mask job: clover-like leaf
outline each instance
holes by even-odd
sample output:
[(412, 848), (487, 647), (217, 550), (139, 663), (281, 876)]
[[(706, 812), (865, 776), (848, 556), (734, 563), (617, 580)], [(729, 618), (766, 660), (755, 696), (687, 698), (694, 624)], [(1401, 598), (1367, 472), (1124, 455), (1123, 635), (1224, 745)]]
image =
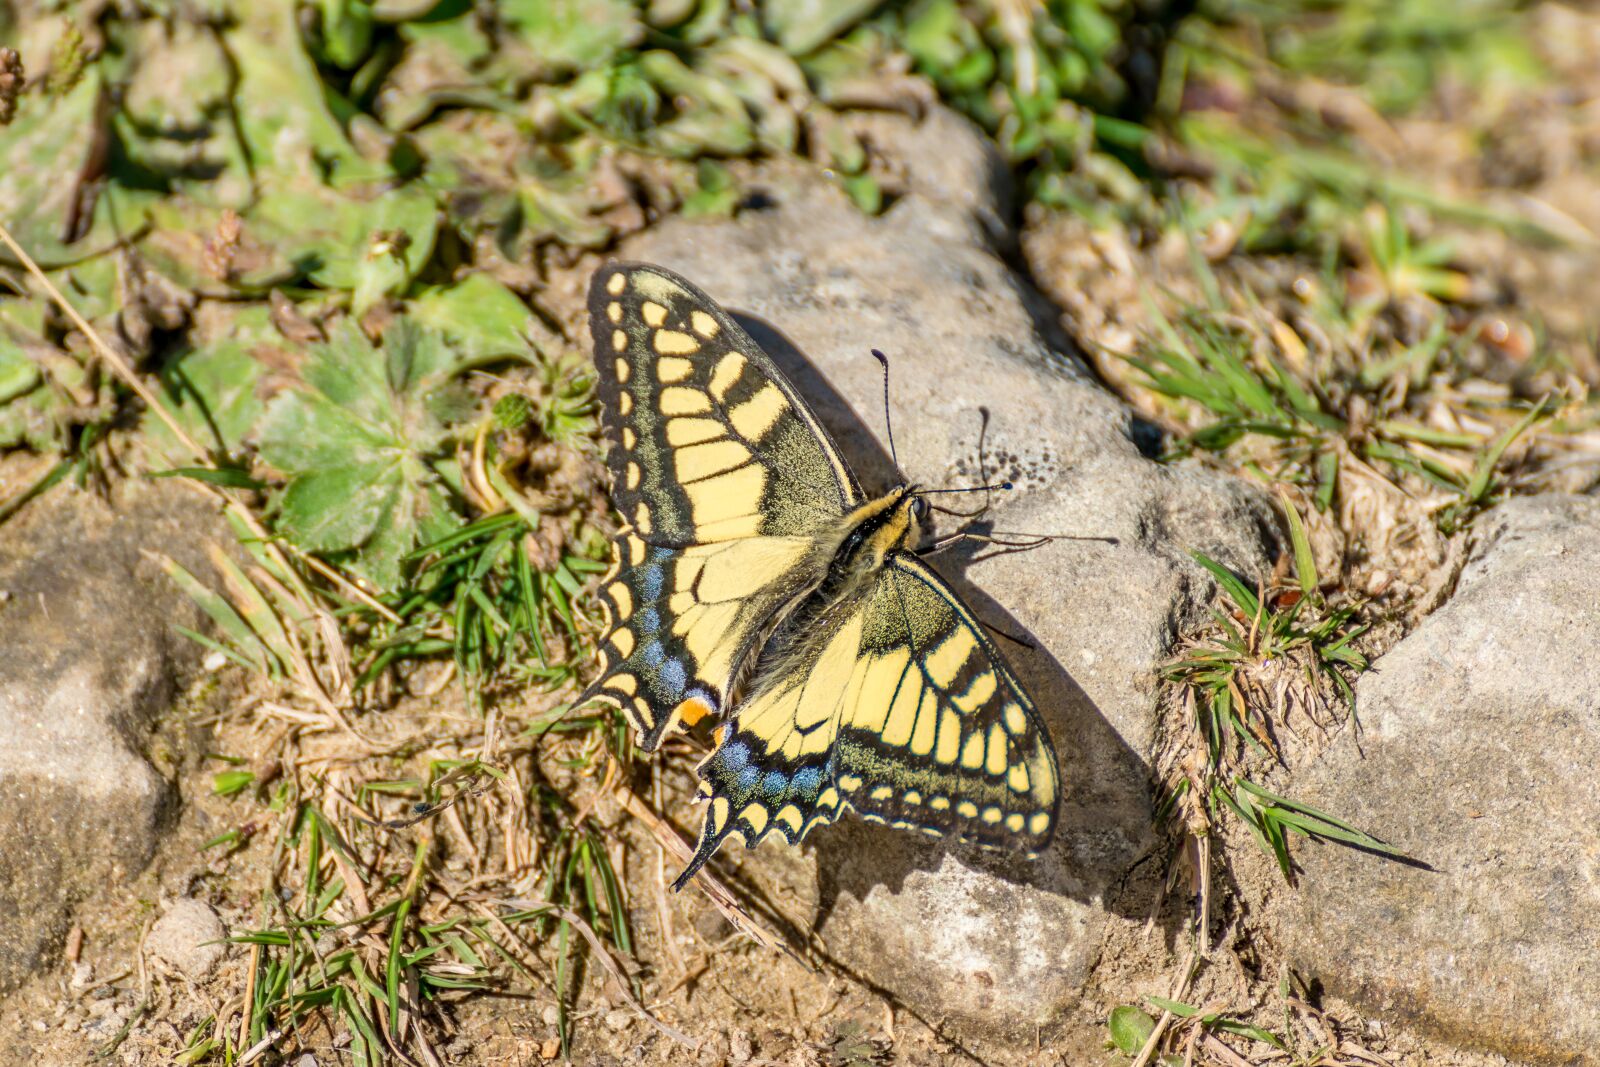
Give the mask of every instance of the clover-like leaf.
[(448, 426), (463, 414), (459, 393), (449, 382), (459, 362), (439, 334), (402, 320), (388, 330), (381, 349), (375, 348), (355, 326), (345, 323), (327, 343), (312, 348), (302, 369), (303, 387), (283, 393), (269, 406), (258, 433), (261, 457), (288, 476), (277, 502), (277, 528), (304, 549), (338, 558), (382, 590), (395, 587), (401, 578), (401, 559), (418, 544), (435, 541), (457, 525), (460, 519), (449, 488)]

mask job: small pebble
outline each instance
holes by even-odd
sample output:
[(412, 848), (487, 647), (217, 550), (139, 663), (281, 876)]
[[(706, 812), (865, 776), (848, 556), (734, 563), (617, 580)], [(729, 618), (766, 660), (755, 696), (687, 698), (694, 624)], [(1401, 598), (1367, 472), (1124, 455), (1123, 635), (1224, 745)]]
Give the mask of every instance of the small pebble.
[(182, 898), (173, 902), (163, 917), (154, 924), (146, 941), (147, 951), (185, 977), (194, 980), (202, 979), (214, 971), (225, 955), (227, 947), (223, 942), (227, 935), (226, 927), (217, 913), (208, 903), (192, 898)]

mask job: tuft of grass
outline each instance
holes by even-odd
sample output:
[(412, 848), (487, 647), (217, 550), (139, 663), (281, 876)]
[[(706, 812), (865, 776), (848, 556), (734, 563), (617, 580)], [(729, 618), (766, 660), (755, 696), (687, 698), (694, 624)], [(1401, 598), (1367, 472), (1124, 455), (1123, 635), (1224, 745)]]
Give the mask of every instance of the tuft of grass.
[[(1373, 253), (1382, 286), (1358, 297), (1336, 274), (1327, 273), (1319, 286), (1303, 278), (1301, 304), (1267, 306), (1249, 292), (1229, 300), (1208, 263), (1194, 256), (1196, 277), (1207, 298), (1170, 319), (1147, 300), (1153, 326), (1147, 343), (1124, 359), (1140, 374), (1136, 386), (1164, 399), (1159, 409), (1176, 428), (1170, 456), (1204, 453), (1222, 457), (1270, 482), (1285, 481), (1305, 488), (1321, 512), (1329, 509), (1375, 471), (1400, 493), (1422, 501), (1443, 533), (1455, 533), (1478, 511), (1501, 496), (1507, 450), (1551, 411), (1570, 402), (1550, 395), (1529, 403), (1502, 390), (1498, 397), (1472, 385), (1483, 339), (1478, 330), (1466, 329), (1434, 297), (1465, 277), (1441, 267), (1441, 253), (1401, 237), (1391, 214), (1380, 228), (1382, 251)], [(1427, 329), (1410, 335), (1390, 315), (1405, 304), (1419, 314)]]
[(1348, 678), (1365, 670), (1369, 662), (1354, 642), (1369, 626), (1356, 621), (1360, 606), (1351, 602), (1332, 607), (1323, 602), (1305, 526), (1286, 494), (1280, 498), (1287, 515), (1296, 588), (1272, 592), (1260, 586), (1252, 590), (1237, 575), (1203, 554), (1192, 553), (1221, 589), (1224, 610), (1213, 609), (1213, 630), (1162, 671), (1163, 679), (1175, 687), (1189, 716), (1188, 735), (1196, 739), (1197, 758), (1182, 758), (1171, 772), (1161, 810), (1164, 817), (1182, 810), (1189, 833), (1202, 833), (1224, 813), (1238, 818), (1276, 861), (1285, 879), (1293, 882), (1290, 836), (1333, 841), (1398, 856), (1389, 845), (1332, 815), (1269, 791), (1250, 776), (1284, 759), (1274, 738), (1274, 712), (1283, 717), (1285, 669), (1294, 682), (1297, 700), (1325, 708), (1354, 706), (1354, 693)]
[[(347, 1033), (354, 1063), (379, 1065), (405, 1055), (435, 1063), (436, 1018), (452, 1001), (470, 993), (488, 991), (554, 998), (561, 1011), (559, 1030), (564, 1056), (571, 1036), (571, 1003), (582, 983), (585, 961), (605, 953), (604, 969), (627, 988), (635, 985), (609, 956), (630, 957), (634, 947), (621, 885), (600, 834), (573, 824), (560, 796), (543, 785), (535, 789), (547, 814), (564, 814), (569, 822), (544, 848), (538, 901), (497, 900), (447, 886), (432, 870), (434, 845), (423, 837), (406, 854), (365, 818), (341, 819), (306, 797), (289, 805), (277, 849), (293, 878), (263, 897), (261, 925), (232, 939), (253, 947), (246, 1022), (240, 1032), (189, 1041), (194, 1063), (221, 1055), (229, 1063), (244, 1049), (293, 1041), (303, 1047), (306, 1028)], [(487, 765), (444, 761), (430, 768), (430, 785), (416, 779), (367, 783), (358, 797), (363, 802), (421, 794), (411, 810), (440, 811), (440, 787), (494, 772)], [(407, 826), (425, 815), (386, 825)]]
[[(1360, 1025), (1348, 1025), (1315, 1006), (1303, 980), (1285, 967), (1275, 993), (1281, 1013), (1272, 1029), (1224, 1011), (1221, 1004), (1195, 1005), (1186, 994), (1195, 972), (1191, 961), (1185, 964), (1171, 996), (1145, 995), (1139, 1002), (1115, 1006), (1107, 1017), (1107, 1048), (1115, 1054), (1115, 1062), (1180, 1067), (1186, 1063), (1209, 1062), (1236, 1064), (1286, 1062), (1298, 1067), (1351, 1067), (1389, 1062), (1361, 1045), (1350, 1035), (1361, 1031)], [(1260, 1019), (1271, 1013), (1259, 1005), (1250, 1015)]]

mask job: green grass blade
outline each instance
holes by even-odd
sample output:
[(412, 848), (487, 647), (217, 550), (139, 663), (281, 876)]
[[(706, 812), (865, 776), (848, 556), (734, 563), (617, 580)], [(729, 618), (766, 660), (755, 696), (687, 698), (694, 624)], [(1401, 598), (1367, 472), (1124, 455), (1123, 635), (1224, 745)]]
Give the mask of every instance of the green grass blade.
[(1257, 615), (1260, 609), (1260, 603), (1254, 592), (1247, 587), (1233, 572), (1198, 551), (1190, 551), (1191, 557), (1211, 574), (1231, 600), (1236, 604), (1245, 615), (1253, 617)]
[(1464, 491), (1465, 501), (1470, 504), (1480, 504), (1488, 492), (1494, 470), (1505, 452), (1516, 439), (1537, 421), (1543, 417), (1549, 398), (1545, 397), (1516, 423), (1501, 434), (1478, 461)]
[(1320, 582), (1311, 545), (1301, 516), (1286, 490), (1280, 485), (1276, 491), (1288, 525), (1293, 554), (1294, 567), (1301, 591), (1308, 600), (1315, 600), (1319, 597)]

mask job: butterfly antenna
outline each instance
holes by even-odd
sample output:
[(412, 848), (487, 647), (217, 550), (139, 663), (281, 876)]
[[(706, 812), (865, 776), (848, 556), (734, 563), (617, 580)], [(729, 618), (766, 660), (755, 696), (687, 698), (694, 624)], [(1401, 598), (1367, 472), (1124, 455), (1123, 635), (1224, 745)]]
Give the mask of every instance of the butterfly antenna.
[(883, 403), (888, 441), (891, 453), (891, 459), (897, 472), (901, 470), (897, 457), (892, 428), (892, 421), (890, 413), (889, 364), (887, 356), (881, 351), (873, 348), (870, 353), (881, 363), (883, 370), (883, 390), (884, 396)]
[(923, 496), (941, 494), (975, 492), (989, 492), (997, 490), (1011, 490), (1015, 488), (1013, 483), (1008, 481), (993, 484), (963, 487), (931, 489), (918, 489), (914, 495)]

